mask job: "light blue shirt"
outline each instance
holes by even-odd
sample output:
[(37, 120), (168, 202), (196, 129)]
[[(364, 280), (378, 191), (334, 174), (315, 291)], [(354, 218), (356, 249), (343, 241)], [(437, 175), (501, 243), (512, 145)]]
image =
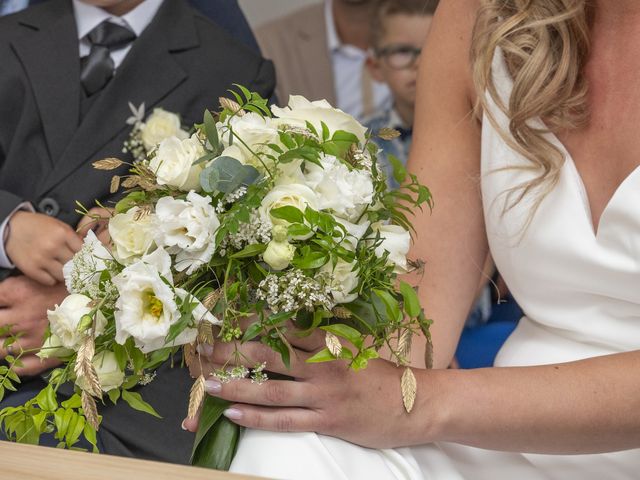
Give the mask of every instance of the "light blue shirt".
[(0, 0), (0, 16), (9, 14), (17, 12), (26, 8), (29, 6), (29, 0)]

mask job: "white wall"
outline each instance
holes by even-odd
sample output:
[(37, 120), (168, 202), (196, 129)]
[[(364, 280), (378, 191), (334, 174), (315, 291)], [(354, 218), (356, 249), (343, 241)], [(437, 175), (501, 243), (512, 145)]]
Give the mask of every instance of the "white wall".
[(254, 27), (304, 6), (322, 1), (323, 0), (238, 0), (250, 24)]

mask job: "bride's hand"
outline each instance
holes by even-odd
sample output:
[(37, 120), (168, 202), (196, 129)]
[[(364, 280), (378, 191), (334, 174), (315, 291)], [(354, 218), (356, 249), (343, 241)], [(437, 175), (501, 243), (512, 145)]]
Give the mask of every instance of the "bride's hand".
[[(239, 346), (247, 368), (266, 361), (268, 371), (292, 377), (296, 380), (269, 380), (261, 384), (252, 383), (249, 379), (235, 380), (223, 384), (212, 378), (206, 381), (208, 393), (233, 403), (224, 414), (238, 425), (259, 429), (284, 432), (311, 431), (342, 438), (367, 447), (380, 448), (417, 443), (424, 441), (425, 433), (430, 430), (428, 410), (425, 403), (428, 399), (428, 392), (420, 392), (412, 415), (407, 414), (403, 406), (400, 383), (403, 369), (385, 360), (372, 360), (364, 371), (353, 372), (343, 360), (324, 363), (305, 363), (306, 359), (324, 347), (324, 335), (319, 334), (302, 340), (292, 335), (288, 337), (294, 347), (289, 370), (282, 362), (280, 355), (261, 343), (251, 342)], [(222, 364), (230, 358), (235, 347), (231, 344), (217, 343), (208, 360), (214, 364)], [(194, 432), (197, 428), (197, 420), (185, 420), (184, 426)], [(427, 374), (431, 372), (416, 370), (416, 374)]]

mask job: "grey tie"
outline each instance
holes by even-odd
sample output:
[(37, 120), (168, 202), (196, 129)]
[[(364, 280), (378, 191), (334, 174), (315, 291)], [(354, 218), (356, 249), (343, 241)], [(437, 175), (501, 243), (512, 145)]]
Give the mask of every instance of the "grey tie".
[(106, 86), (113, 76), (115, 65), (110, 53), (112, 51), (124, 48), (136, 39), (136, 35), (128, 28), (107, 21), (103, 21), (88, 34), (88, 39), (91, 45), (91, 50), (89, 55), (82, 58), (81, 65), (81, 83), (87, 96), (90, 97), (97, 92), (101, 90)]

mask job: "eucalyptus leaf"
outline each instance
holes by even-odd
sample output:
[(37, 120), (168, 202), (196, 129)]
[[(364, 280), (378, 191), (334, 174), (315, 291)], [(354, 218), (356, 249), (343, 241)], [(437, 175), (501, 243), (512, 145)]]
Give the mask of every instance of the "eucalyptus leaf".
[(205, 134), (214, 152), (217, 152), (220, 144), (219, 139), (218, 132), (216, 127), (216, 123), (213, 116), (209, 110), (205, 110), (204, 117), (204, 124)]

